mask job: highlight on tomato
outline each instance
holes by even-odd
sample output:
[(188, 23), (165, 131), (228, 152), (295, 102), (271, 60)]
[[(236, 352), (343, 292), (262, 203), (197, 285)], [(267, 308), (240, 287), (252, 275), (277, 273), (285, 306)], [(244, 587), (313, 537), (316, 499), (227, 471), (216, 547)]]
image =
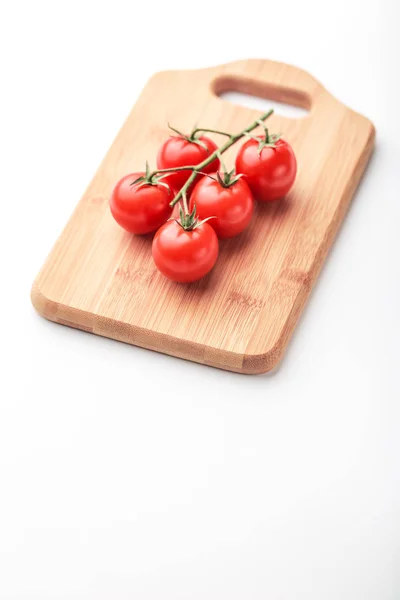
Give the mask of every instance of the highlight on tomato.
[(201, 179), (196, 185), (190, 197), (190, 210), (196, 209), (198, 214), (201, 219), (213, 217), (209, 222), (210, 226), (214, 229), (219, 238), (229, 238), (237, 235), (243, 231), (249, 224), (253, 214), (254, 204), (252, 193), (242, 174), (236, 175), (235, 169), (229, 172), (224, 169), (223, 173), (217, 172)]
[(242, 145), (237, 154), (235, 165), (237, 171), (245, 175), (248, 184), (254, 196), (255, 200), (263, 202), (278, 200), (287, 194), (293, 186), (296, 176), (297, 164), (294, 152), (290, 145), (277, 135), (270, 135), (265, 127), (265, 137), (252, 137)]
[[(197, 165), (204, 161), (217, 150), (217, 146), (215, 142), (207, 136), (201, 135), (201, 130), (194, 129), (190, 135), (186, 135), (169, 126), (177, 135), (171, 136), (163, 143), (159, 150), (157, 157), (157, 169), (178, 169), (182, 167)], [(176, 193), (181, 189), (191, 175), (192, 170), (178, 170), (168, 175), (167, 181)], [(216, 158), (202, 169), (202, 173), (208, 173), (218, 170), (220, 161)], [(188, 197), (195, 184), (193, 184), (187, 192)], [(202, 176), (200, 173), (196, 178), (194, 183), (199, 180)]]
[(139, 234), (146, 234), (156, 231), (171, 216), (172, 210), (170, 203), (173, 196), (169, 186), (162, 180), (165, 176), (151, 176), (148, 165), (146, 165), (146, 172), (133, 173), (125, 176), (115, 186), (110, 199), (110, 208), (112, 215), (119, 225), (130, 233)]
[(218, 256), (218, 239), (214, 230), (206, 220), (200, 221), (193, 210), (190, 214), (185, 214), (180, 208), (180, 219), (172, 219), (165, 223), (155, 234), (152, 245), (152, 256), (157, 267), (164, 276), (176, 282), (185, 283), (197, 281), (209, 273), (214, 266)]

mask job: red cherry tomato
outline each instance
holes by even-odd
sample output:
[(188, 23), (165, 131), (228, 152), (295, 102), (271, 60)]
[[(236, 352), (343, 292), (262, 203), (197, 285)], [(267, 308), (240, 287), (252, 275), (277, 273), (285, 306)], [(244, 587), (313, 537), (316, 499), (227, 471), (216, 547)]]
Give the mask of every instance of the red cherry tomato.
[(154, 262), (163, 275), (176, 282), (193, 282), (203, 277), (213, 268), (218, 256), (218, 239), (213, 229), (206, 221), (193, 230), (185, 230), (174, 220), (170, 220), (158, 230), (153, 240), (152, 251)]
[[(206, 136), (202, 136), (194, 141), (178, 136), (170, 136), (163, 144), (159, 150), (157, 158), (157, 169), (166, 169), (199, 164), (212, 154), (217, 148), (215, 142)], [(192, 173), (190, 170), (173, 173), (164, 180), (173, 187), (176, 192), (180, 190)], [(204, 168), (203, 172), (208, 173), (218, 170), (220, 160), (216, 159)], [(201, 178), (201, 176), (197, 176), (195, 181)], [(200, 142), (206, 147), (204, 147), (196, 142)], [(192, 185), (189, 194), (193, 187)]]
[(254, 196), (255, 200), (265, 202), (276, 200), (286, 195), (291, 188), (295, 180), (297, 168), (296, 158), (290, 145), (282, 139), (275, 142), (276, 147), (264, 146), (259, 156), (258, 143), (263, 139), (258, 137), (258, 140), (251, 139), (244, 143), (239, 150), (236, 159), (236, 172), (246, 174), (246, 180)]
[(224, 187), (220, 182), (205, 176), (196, 185), (191, 195), (190, 202), (190, 211), (195, 207), (200, 219), (205, 219), (209, 217), (216, 217), (209, 220), (208, 223), (215, 231), (220, 238), (227, 238), (232, 237), (240, 233), (246, 228), (250, 221), (253, 213), (254, 203), (252, 194), (250, 189), (243, 177), (239, 179), (227, 187)]
[(119, 225), (131, 233), (138, 234), (144, 234), (152, 232), (156, 230), (170, 217), (172, 210), (169, 204), (174, 194), (164, 185), (158, 184), (152, 185), (148, 184), (142, 185), (138, 183), (131, 185), (135, 180), (144, 175), (144, 173), (134, 173), (123, 177), (116, 185), (112, 193), (110, 201), (110, 209), (113, 216)]

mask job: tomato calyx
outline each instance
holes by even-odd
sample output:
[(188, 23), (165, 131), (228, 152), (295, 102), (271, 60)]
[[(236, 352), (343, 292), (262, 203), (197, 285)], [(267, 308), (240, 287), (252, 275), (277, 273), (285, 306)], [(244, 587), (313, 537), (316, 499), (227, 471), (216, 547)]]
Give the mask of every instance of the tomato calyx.
[(130, 185), (131, 186), (138, 184), (137, 189), (147, 185), (155, 186), (160, 185), (168, 189), (168, 193), (171, 193), (171, 189), (167, 182), (161, 181), (166, 177), (171, 174), (169, 173), (159, 175), (157, 172), (151, 173), (148, 161), (146, 161), (146, 169), (145, 174), (134, 180)]
[(193, 231), (201, 225), (211, 219), (216, 217), (212, 216), (202, 220), (201, 221), (198, 217), (196, 213), (196, 206), (194, 205), (192, 212), (184, 212), (183, 208), (180, 205), (179, 212), (179, 219), (175, 219), (176, 223), (180, 226), (186, 231)]
[(281, 135), (275, 134), (270, 134), (264, 122), (260, 120), (258, 122), (262, 127), (264, 131), (264, 138), (262, 139), (256, 138), (258, 142), (258, 156), (260, 157), (262, 151), (264, 147), (277, 148), (276, 144), (281, 137)]
[(233, 186), (242, 176), (243, 178), (243, 174), (236, 174), (236, 171), (234, 167), (229, 173), (225, 168), (222, 174), (222, 178), (220, 172), (218, 171), (216, 175), (216, 180), (222, 187), (227, 188)]
[(267, 128), (263, 122), (260, 120), (256, 122), (263, 127), (264, 132), (264, 136), (262, 138), (249, 134), (251, 133), (246, 133), (246, 137), (250, 138), (258, 142), (258, 155), (260, 158), (263, 148), (268, 147), (275, 149), (277, 147), (277, 143), (281, 138), (282, 136), (278, 134), (270, 134)]
[(209, 149), (205, 143), (200, 139), (201, 135), (201, 130), (194, 128), (190, 135), (186, 135), (173, 127), (168, 123), (168, 127), (179, 137), (187, 141), (187, 142), (195, 144), (206, 150), (209, 154)]
[(234, 168), (230, 171), (228, 171), (222, 158), (221, 152), (217, 151), (216, 153), (221, 165), (222, 169), (222, 177), (220, 171), (217, 170), (216, 177), (206, 174), (207, 176), (216, 181), (224, 188), (228, 188), (234, 185), (244, 174), (236, 174), (236, 169)]

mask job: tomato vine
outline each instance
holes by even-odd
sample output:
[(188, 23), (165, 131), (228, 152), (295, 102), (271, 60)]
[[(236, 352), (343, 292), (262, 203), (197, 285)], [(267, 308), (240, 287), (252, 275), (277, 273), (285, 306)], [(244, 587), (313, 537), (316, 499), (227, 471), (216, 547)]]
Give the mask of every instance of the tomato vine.
[[(174, 207), (178, 201), (186, 195), (189, 188), (199, 174), (202, 174), (202, 170), (215, 160), (239, 140), (247, 135), (256, 128), (273, 114), (273, 109), (270, 109), (246, 128), (240, 132), (233, 135), (220, 131), (200, 128), (196, 128), (187, 139), (191, 139), (200, 132), (210, 132), (225, 135), (230, 138), (224, 144), (212, 153), (203, 161), (196, 165), (183, 166), (174, 168), (156, 170), (149, 174), (150, 181), (159, 174), (173, 173), (177, 171), (188, 170), (192, 171), (192, 173), (170, 203), (170, 207)], [(186, 209), (184, 214), (187, 214)]]

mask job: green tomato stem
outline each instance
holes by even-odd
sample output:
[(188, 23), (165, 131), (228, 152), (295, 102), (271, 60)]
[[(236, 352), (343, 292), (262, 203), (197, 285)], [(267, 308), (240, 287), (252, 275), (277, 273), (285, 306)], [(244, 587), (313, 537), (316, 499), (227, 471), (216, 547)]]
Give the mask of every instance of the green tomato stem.
[(221, 135), (223, 135), (230, 138), (231, 136), (231, 134), (219, 130), (204, 128), (197, 128), (193, 130), (191, 134), (191, 137), (196, 135), (196, 133), (201, 132), (213, 133)]
[(158, 174), (159, 173), (170, 173), (178, 171), (189, 170), (193, 170), (197, 167), (193, 166), (179, 166), (181, 167), (176, 167), (163, 169), (159, 169), (151, 173), (150, 177), (154, 177), (153, 176)]
[(182, 193), (182, 197), (183, 205), (184, 214), (187, 215), (189, 214), (189, 211), (188, 206), (186, 193)]

